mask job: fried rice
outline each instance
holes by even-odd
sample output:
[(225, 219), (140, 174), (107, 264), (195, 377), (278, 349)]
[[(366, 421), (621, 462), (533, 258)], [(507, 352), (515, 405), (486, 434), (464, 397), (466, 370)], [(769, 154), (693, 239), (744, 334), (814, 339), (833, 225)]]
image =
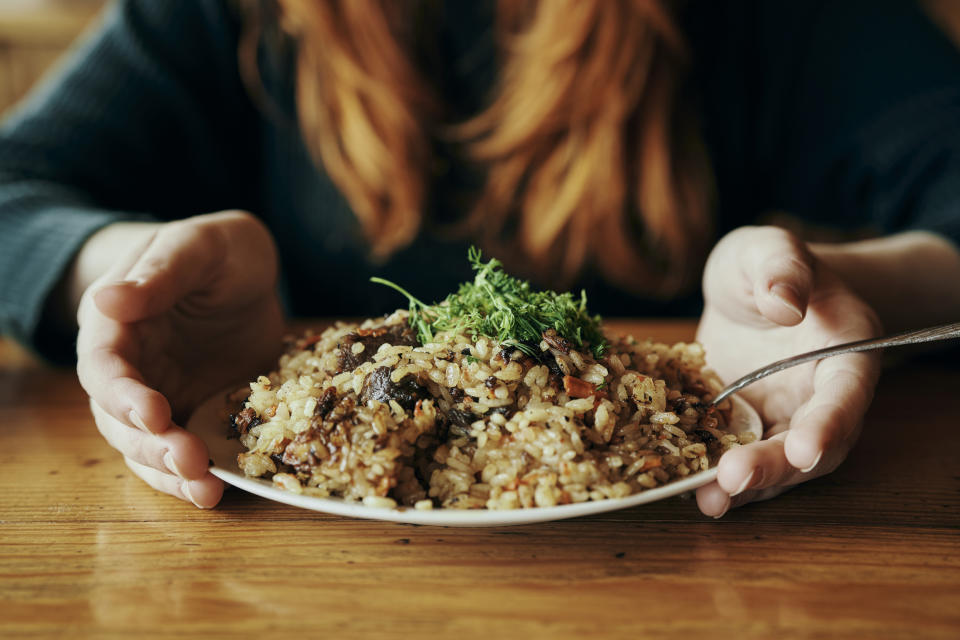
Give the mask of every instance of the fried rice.
[(443, 333), (422, 345), (408, 325), (408, 312), (398, 311), (390, 316), (357, 324), (339, 323), (317, 335), (309, 334), (290, 340), (277, 368), (231, 396), (230, 430), (246, 449), (236, 460), (246, 476), (267, 478), (283, 489), (311, 496), (338, 497), (384, 508), (402, 505), (418, 508), (503, 509), (542, 507), (628, 496), (710, 468), (726, 450), (743, 442), (725, 430), (731, 405), (709, 406), (723, 384), (705, 365), (703, 348), (697, 343), (668, 345), (629, 337), (610, 339), (606, 352), (598, 359), (587, 349), (580, 350), (550, 329), (532, 355), (488, 337)]

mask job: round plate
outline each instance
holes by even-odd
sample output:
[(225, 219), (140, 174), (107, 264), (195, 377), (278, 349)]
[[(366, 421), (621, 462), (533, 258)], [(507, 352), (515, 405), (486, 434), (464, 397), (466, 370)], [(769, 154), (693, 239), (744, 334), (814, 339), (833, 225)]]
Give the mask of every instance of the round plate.
[[(337, 515), (423, 525), (474, 527), (526, 524), (563, 519), (618, 510), (660, 500), (693, 490), (714, 480), (718, 472), (715, 467), (659, 487), (619, 499), (609, 499), (549, 507), (542, 507), (508, 510), (464, 509), (443, 509), (419, 510), (408, 507), (387, 508), (369, 507), (361, 503), (334, 498), (322, 498), (300, 495), (277, 488), (270, 480), (246, 477), (236, 464), (237, 455), (245, 450), (237, 439), (227, 439), (227, 428), (221, 417), (225, 402), (225, 393), (219, 393), (204, 402), (193, 414), (187, 424), (187, 429), (196, 434), (206, 443), (214, 465), (210, 469), (211, 473), (231, 485), (268, 499), (298, 507)], [(762, 422), (755, 410), (745, 402), (733, 395), (733, 415), (729, 431), (739, 434), (751, 432), (759, 439), (762, 433)]]

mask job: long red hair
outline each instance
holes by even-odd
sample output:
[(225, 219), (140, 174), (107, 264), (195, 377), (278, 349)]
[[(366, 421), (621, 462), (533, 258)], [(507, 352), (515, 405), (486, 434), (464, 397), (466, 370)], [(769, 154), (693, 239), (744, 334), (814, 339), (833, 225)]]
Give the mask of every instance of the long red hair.
[(432, 138), (443, 135), (464, 143), (469, 157), (485, 172), (486, 183), (464, 225), (484, 245), (521, 258), (529, 273), (568, 283), (589, 264), (622, 288), (668, 296), (694, 281), (711, 238), (711, 174), (692, 111), (682, 95), (689, 54), (666, 0), (500, 0), (497, 5), (497, 35), (501, 55), (499, 81), (487, 107), (466, 122), (440, 126), (441, 102), (415, 61), (416, 15), (422, 15), (426, 0), (275, 0), (280, 26), (296, 45), (297, 110), (307, 146), (349, 200), (376, 257), (385, 257), (410, 243), (420, 230), (430, 174)]

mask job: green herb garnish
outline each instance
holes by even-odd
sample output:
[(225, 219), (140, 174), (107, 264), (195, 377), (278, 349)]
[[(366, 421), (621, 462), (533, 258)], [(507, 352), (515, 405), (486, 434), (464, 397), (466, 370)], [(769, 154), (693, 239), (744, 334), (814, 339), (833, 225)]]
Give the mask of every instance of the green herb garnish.
[(447, 331), (470, 334), (474, 339), (481, 334), (497, 339), (501, 344), (517, 348), (532, 356), (538, 355), (543, 332), (550, 329), (580, 348), (588, 344), (596, 358), (601, 357), (608, 346), (600, 328), (600, 316), (589, 316), (586, 309), (587, 299), (584, 290), (577, 299), (570, 293), (561, 294), (551, 291), (534, 291), (528, 282), (517, 279), (504, 272), (500, 261), (493, 259), (485, 263), (481, 259), (481, 251), (472, 246), (468, 252), (468, 258), (477, 273), (473, 281), (461, 283), (457, 291), (439, 303), (430, 305), (424, 303), (398, 285), (385, 279), (374, 277), (370, 281), (391, 287), (408, 298), (410, 312), (409, 323), (417, 332), (421, 343), (432, 342), (435, 333)]

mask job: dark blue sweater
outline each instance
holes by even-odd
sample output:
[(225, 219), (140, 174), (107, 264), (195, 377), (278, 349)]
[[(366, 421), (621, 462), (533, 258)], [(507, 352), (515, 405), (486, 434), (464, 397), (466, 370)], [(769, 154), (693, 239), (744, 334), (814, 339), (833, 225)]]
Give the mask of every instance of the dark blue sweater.
[[(117, 3), (61, 70), (34, 93), (0, 130), (0, 329), (54, 359), (70, 357), (69, 339), (56, 339), (44, 317), (50, 293), (84, 239), (106, 223), (132, 219), (165, 220), (235, 207), (260, 214), (277, 238), (290, 311), (303, 315), (375, 314), (403, 305), (394, 292), (368, 284), (370, 275), (385, 274), (425, 299), (439, 299), (468, 275), (464, 244), (425, 230), (414, 244), (383, 265), (371, 264), (348, 204), (326, 175), (311, 162), (294, 122), (289, 67), (279, 55), (266, 53), (262, 62), (263, 84), (286, 118), (269, 118), (257, 108), (241, 84), (236, 54), (240, 23), (225, 0), (125, 0)], [(911, 1), (875, 0), (769, 2), (757, 1), (691, 3), (682, 20), (694, 52), (693, 84), (717, 181), (719, 233), (756, 221), (765, 211), (785, 210), (815, 225), (845, 230), (869, 228), (877, 233), (928, 228), (960, 241), (960, 54)], [(465, 116), (481, 109), (495, 76), (489, 3), (448, 2), (437, 38), (446, 64), (439, 73), (441, 87), (456, 114)], [(588, 274), (583, 280), (595, 311), (610, 315), (695, 314), (700, 304), (697, 296), (662, 304), (624, 294)], [(437, 216), (455, 216), (449, 196), (471, 180), (455, 162), (433, 188)]]

